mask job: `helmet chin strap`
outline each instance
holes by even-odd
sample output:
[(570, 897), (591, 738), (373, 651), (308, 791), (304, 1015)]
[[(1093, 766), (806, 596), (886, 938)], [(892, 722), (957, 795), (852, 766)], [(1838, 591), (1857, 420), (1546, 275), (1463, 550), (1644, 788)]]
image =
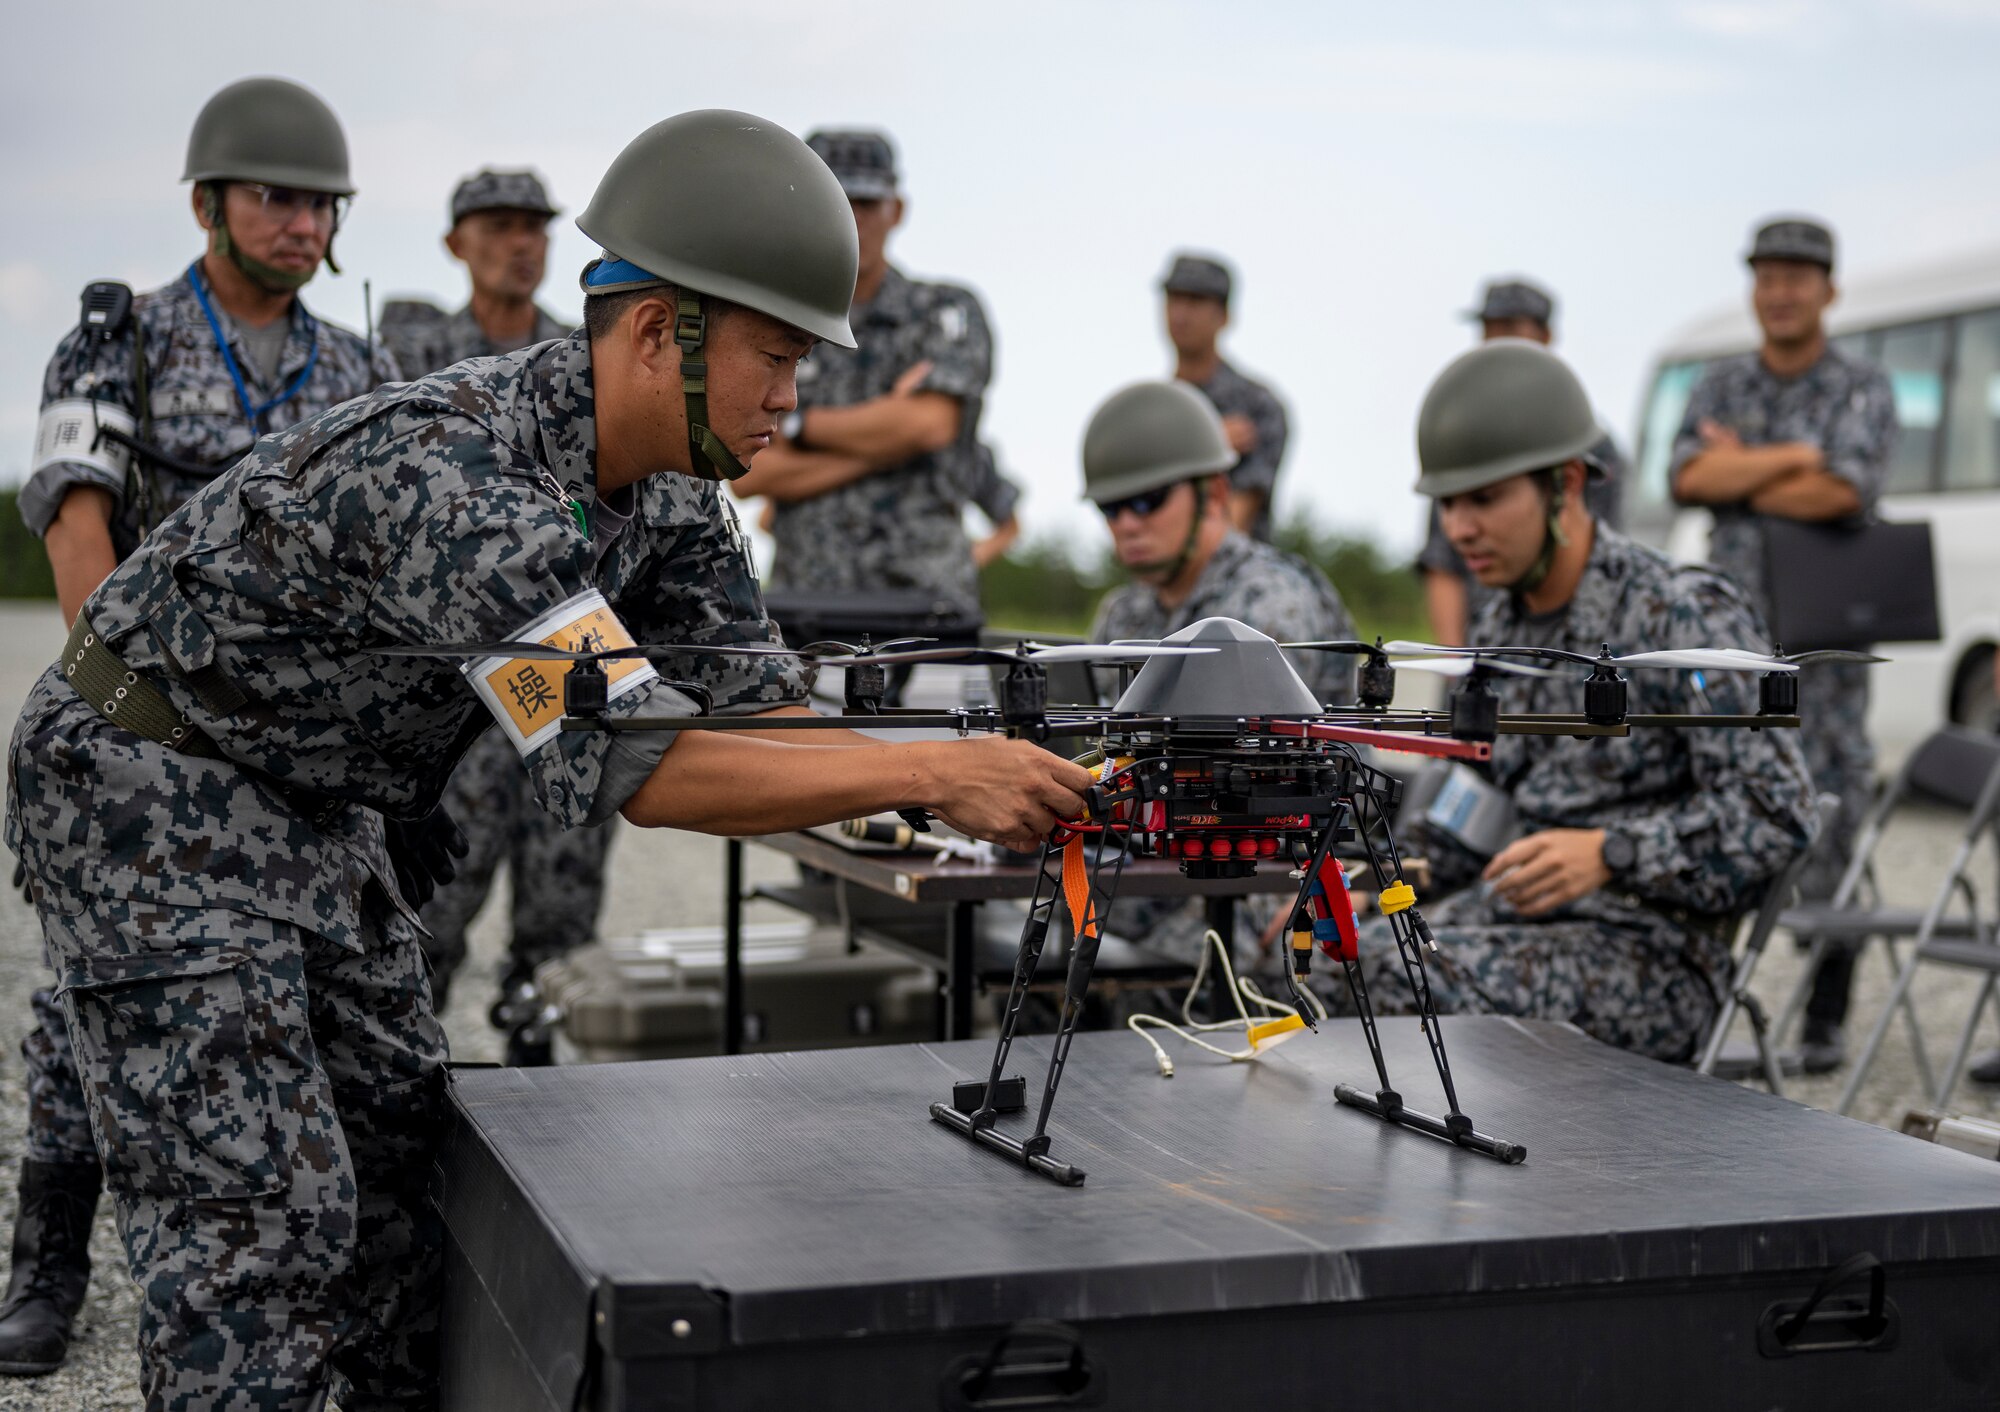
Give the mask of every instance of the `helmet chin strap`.
[(691, 473), (702, 478), (733, 481), (748, 473), (746, 468), (708, 426), (706, 364), (702, 354), (706, 331), (706, 318), (700, 294), (678, 290), (675, 340), (681, 351), (680, 373), (684, 390)]
[(1558, 467), (1548, 472), (1551, 493), (1546, 522), (1546, 532), (1541, 550), (1534, 562), (1522, 577), (1509, 587), (1509, 591), (1518, 595), (1531, 593), (1543, 584), (1552, 570), (1557, 552), (1569, 542), (1561, 524), (1561, 518), (1566, 500), (1562, 468)]
[[(282, 270), (248, 255), (233, 240), (229, 231), (219, 190), (215, 184), (204, 183), (206, 212), (210, 220), (215, 250), (229, 260), (254, 284), (267, 293), (275, 295), (295, 292), (311, 281), (317, 273), (317, 263), (303, 271)], [(338, 274), (339, 270), (332, 257), (332, 247), (330, 238), (324, 259), (329, 269)]]
[(1185, 482), (1193, 487), (1197, 498), (1188, 531), (1176, 555), (1168, 560), (1150, 561), (1130, 566), (1130, 571), (1136, 576), (1157, 580), (1160, 585), (1171, 584), (1186, 567), (1196, 548), (1206, 509), (1206, 501), (1203, 491), (1205, 478)]

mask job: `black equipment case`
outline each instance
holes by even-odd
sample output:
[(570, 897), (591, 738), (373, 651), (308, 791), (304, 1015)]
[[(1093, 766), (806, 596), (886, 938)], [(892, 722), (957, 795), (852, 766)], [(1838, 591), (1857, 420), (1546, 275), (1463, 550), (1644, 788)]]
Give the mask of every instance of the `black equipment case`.
[[(1224, 1408), (1935, 1409), (2000, 1406), (2000, 1165), (1602, 1047), (1568, 1027), (1449, 1017), (1443, 1024), (1464, 1106), (1483, 1130), (1528, 1146), (1526, 1164), (1509, 1167), (1334, 1104), (1334, 1083), (1367, 1080), (1367, 1054), (1351, 1021), (1325, 1025), (1255, 1064), (1228, 1065), (1168, 1037), (1178, 1076), (1162, 1080), (1144, 1043), (1123, 1031), (1078, 1036), (1054, 1124), (1054, 1155), (1089, 1170), (1084, 1186), (1062, 1189), (930, 1124), (925, 1107), (986, 1064), (986, 1041), (534, 1070), (459, 1070), (436, 1189), (447, 1230), (444, 1406), (457, 1412), (710, 1409)], [(1439, 1094), (1415, 1023), (1390, 1018), (1382, 1036), (1413, 1107), (1436, 1107)], [(1028, 1038), (1014, 1058), (1038, 1091), (1047, 1041)]]

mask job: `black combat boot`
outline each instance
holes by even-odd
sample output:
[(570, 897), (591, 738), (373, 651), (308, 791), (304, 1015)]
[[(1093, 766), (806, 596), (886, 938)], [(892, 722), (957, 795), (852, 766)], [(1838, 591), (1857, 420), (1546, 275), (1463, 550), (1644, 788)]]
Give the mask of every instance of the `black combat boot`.
[(90, 1269), (88, 1245), (102, 1182), (99, 1162), (49, 1163), (23, 1159), (10, 1276), (4, 1301), (0, 1301), (0, 1375), (33, 1376), (54, 1372), (66, 1358), (74, 1317), (84, 1301)]

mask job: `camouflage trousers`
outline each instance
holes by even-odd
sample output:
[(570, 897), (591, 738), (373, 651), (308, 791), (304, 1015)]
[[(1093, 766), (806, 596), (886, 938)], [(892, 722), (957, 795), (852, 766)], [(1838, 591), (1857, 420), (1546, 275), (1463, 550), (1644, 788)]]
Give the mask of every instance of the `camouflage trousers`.
[(486, 900), (501, 861), (508, 863), (512, 895), (509, 968), (523, 972), (592, 940), (601, 906), (606, 859), (616, 823), (565, 831), (537, 802), (521, 759), (500, 731), (489, 730), (478, 738), (453, 773), (441, 802), (467, 837), (469, 849), (453, 881), (442, 886), (421, 912), (430, 937), (424, 945), (433, 970), (432, 987), (437, 1008), (443, 1010), (453, 977), (467, 956), (467, 929)]
[(20, 1044), (26, 1078), (28, 1127), (24, 1149), (26, 1159), (47, 1163), (71, 1163), (93, 1161), (96, 1156), (89, 1126), (87, 1106), (70, 1043), (66, 1018), (51, 989), (34, 990), (30, 1003), (37, 1023)]
[[(1799, 882), (1799, 895), (1803, 901), (1830, 901), (1851, 858), (1854, 841), (1874, 791), (1874, 748), (1866, 733), (1869, 667), (1856, 663), (1823, 663), (1806, 667), (1801, 674), (1801, 718), (1800, 743), (1816, 792), (1838, 796), (1841, 805), (1830, 826), (1830, 836), (1819, 840)], [(1838, 1026), (1845, 1020), (1857, 952), (1850, 948), (1829, 947), (1814, 975), (1806, 1012), (1809, 1020)]]
[[(1460, 891), (1424, 910), (1439, 949), (1423, 953), (1425, 972), (1437, 1012), (1498, 1015), (1568, 1022), (1605, 1043), (1673, 1063), (1690, 1058), (1716, 1012), (1715, 994), (1693, 956), (1703, 941), (1661, 916), (1635, 909), (1598, 908), (1599, 916), (1534, 922), (1520, 918), (1479, 886)], [(1360, 937), (1361, 969), (1372, 1007), (1378, 1015), (1415, 1015), (1416, 995), (1387, 918), (1364, 922)], [(1322, 962), (1314, 987), (1333, 1013), (1353, 1014), (1352, 1000), (1341, 969)]]
[(225, 909), (197, 909), (98, 897), (71, 913), (40, 909), (47, 949), (62, 981), (57, 993), (88, 1101), (89, 1120), (141, 1306), (140, 1349), (144, 1405), (153, 1412), (305, 1412), (322, 1407), (330, 1390), (346, 1410), (435, 1407), (440, 1226), (425, 1194), (432, 1149), (442, 1119), (445, 1040), (430, 1005), (417, 929), (383, 905), (369, 909), (362, 951), (345, 949), (290, 923)]

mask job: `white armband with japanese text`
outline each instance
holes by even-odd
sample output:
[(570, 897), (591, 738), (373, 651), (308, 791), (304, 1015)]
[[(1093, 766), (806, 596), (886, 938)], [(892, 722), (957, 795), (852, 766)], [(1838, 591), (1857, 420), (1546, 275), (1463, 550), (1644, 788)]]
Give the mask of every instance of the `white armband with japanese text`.
[(30, 477), (52, 463), (79, 463), (105, 472), (123, 482), (130, 460), (130, 449), (100, 434), (106, 428), (131, 436), (136, 433), (136, 419), (116, 403), (88, 398), (71, 398), (54, 401), (42, 410), (37, 425)]
[[(477, 660), (461, 670), (523, 758), (544, 745), (561, 730), (564, 679), (573, 665), (565, 660), (495, 657)], [(600, 592), (591, 589), (557, 606), (512, 635), (514, 639), (574, 650), (592, 650), (633, 645), (634, 641)], [(642, 658), (626, 658), (603, 662), (609, 700), (615, 700), (657, 677), (654, 667)]]

